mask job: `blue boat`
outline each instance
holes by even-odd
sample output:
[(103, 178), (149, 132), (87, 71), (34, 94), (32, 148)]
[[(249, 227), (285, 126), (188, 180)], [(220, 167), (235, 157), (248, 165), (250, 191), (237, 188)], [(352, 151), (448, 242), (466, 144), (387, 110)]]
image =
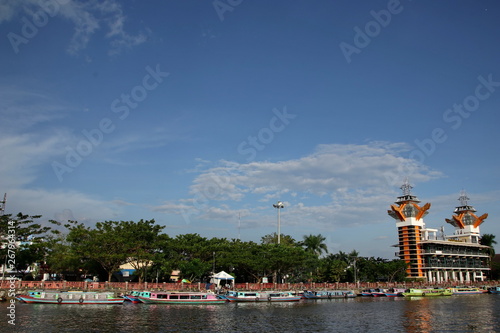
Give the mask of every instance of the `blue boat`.
[(295, 295), (291, 292), (277, 292), (273, 291), (269, 292), (231, 291), (228, 291), (225, 295), (219, 296), (231, 302), (286, 302), (299, 301), (302, 297), (299, 295)]
[(500, 287), (489, 287), (488, 290), (489, 293), (494, 294), (500, 294)]
[(353, 291), (347, 290), (330, 290), (328, 291), (304, 291), (303, 296), (307, 299), (322, 299), (343, 298), (351, 298), (356, 297), (356, 295)]
[(15, 297), (20, 301), (26, 303), (64, 304), (123, 304), (125, 299), (121, 297), (116, 297), (114, 293), (110, 292), (94, 292), (72, 291), (31, 291), (26, 294), (21, 294)]
[(145, 291), (131, 291), (130, 294), (124, 295), (125, 300), (129, 301), (135, 304), (139, 303), (143, 303), (142, 302), (139, 298), (139, 296), (148, 297), (152, 296), (151, 295), (151, 292)]

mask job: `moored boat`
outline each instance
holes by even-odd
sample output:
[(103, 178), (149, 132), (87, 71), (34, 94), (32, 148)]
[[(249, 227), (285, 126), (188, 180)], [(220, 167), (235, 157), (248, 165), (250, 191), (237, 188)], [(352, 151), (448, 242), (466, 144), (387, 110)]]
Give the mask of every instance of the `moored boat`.
[(353, 291), (349, 290), (330, 290), (328, 291), (304, 291), (303, 296), (304, 294), (304, 298), (309, 299), (322, 299), (343, 298), (352, 298), (356, 297), (356, 295)]
[(137, 297), (141, 296), (148, 297), (150, 296), (150, 292), (146, 291), (132, 291), (128, 294), (123, 296), (125, 299), (126, 300), (131, 302), (135, 304), (140, 303), (142, 303), (142, 301)]
[(385, 295), (388, 297), (394, 297), (403, 296), (403, 293), (407, 290), (404, 288), (392, 288), (387, 290), (386, 289)]
[(136, 297), (142, 302), (149, 304), (222, 304), (226, 302), (226, 299), (218, 297), (218, 296), (212, 293), (192, 292), (154, 292), (152, 291)]
[(449, 296), (453, 295), (451, 291), (452, 290), (447, 289), (435, 288), (434, 289), (430, 288), (419, 289), (415, 288), (411, 288), (404, 292), (402, 296), (409, 297), (424, 297), (445, 296)]
[(500, 294), (500, 287), (489, 287), (488, 290), (489, 293), (496, 294)]
[(222, 296), (223, 297), (231, 302), (250, 302), (267, 301), (267, 299), (262, 295), (258, 292), (233, 291), (228, 291), (227, 293)]
[(371, 294), (374, 297), (386, 296), (387, 289), (383, 289), (377, 288), (378, 289), (374, 289)]
[(299, 301), (303, 296), (295, 294), (292, 292), (279, 292), (275, 291), (267, 292), (261, 292), (239, 291), (229, 291), (222, 296), (226, 299), (231, 302), (286, 302)]
[(375, 289), (366, 289), (362, 291), (361, 294), (363, 296), (373, 296), (373, 293), (377, 290)]
[(482, 289), (475, 287), (455, 287), (453, 288), (448, 288), (452, 293), (453, 295), (457, 295), (476, 294), (480, 294), (488, 292), (488, 290)]
[(270, 302), (283, 302), (298, 301), (303, 297), (299, 295), (295, 295), (291, 292), (271, 292), (267, 294), (267, 300)]
[(22, 294), (15, 296), (19, 301), (27, 303), (63, 304), (123, 304), (125, 299), (121, 297), (116, 297), (114, 293), (110, 292), (95, 292), (73, 291), (31, 291), (26, 294)]

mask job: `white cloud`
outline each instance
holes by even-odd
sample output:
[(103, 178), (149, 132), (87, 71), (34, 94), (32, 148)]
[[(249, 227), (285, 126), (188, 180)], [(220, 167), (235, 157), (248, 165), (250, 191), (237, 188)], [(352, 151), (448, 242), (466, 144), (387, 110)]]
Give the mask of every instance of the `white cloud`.
[(12, 135), (0, 134), (0, 152), (2, 152), (2, 163), (0, 163), (0, 185), (5, 188), (14, 188), (26, 185), (30, 183), (37, 178), (37, 168), (46, 163), (55, 156), (60, 154), (61, 150), (60, 144), (66, 140), (62, 137), (55, 135), (45, 137), (35, 134), (28, 134)]
[(87, 47), (93, 37), (98, 31), (103, 30), (105, 39), (109, 41), (110, 48), (108, 52), (111, 56), (118, 54), (122, 51), (143, 43), (148, 39), (144, 33), (130, 34), (125, 30), (126, 15), (125, 17), (121, 4), (115, 0), (106, 0), (102, 1), (96, 0), (85, 1), (71, 0), (60, 1), (56, 0), (49, 1), (50, 6), (42, 7), (39, 0), (28, 0), (8, 1), (4, 0), (0, 5), (0, 23), (14, 19), (17, 15), (19, 17), (26, 16), (31, 19), (35, 13), (42, 12), (48, 15), (49, 21), (61, 18), (68, 21), (72, 24), (74, 32), (67, 48), (68, 53), (77, 55)]
[[(219, 161), (217, 166), (210, 166), (206, 161), (195, 170), (200, 174), (195, 177), (190, 188), (191, 199), (182, 201), (182, 207), (175, 213), (188, 214), (192, 218), (203, 220), (233, 220), (239, 209), (246, 209), (248, 213), (244, 223), (260, 227), (274, 223), (271, 202), (286, 197), (285, 208), (282, 213), (288, 225), (300, 226), (307, 222), (316, 227), (330, 230), (341, 226), (346, 227), (370, 223), (378, 223), (387, 222), (385, 209), (392, 202), (397, 194), (393, 185), (388, 182), (387, 174), (399, 174), (402, 163), (412, 165), (412, 180), (422, 182), (441, 177), (440, 173), (401, 156), (412, 148), (402, 143), (373, 142), (365, 145), (343, 145), (339, 144), (321, 145), (311, 154), (297, 159), (275, 162), (262, 161), (243, 164), (227, 161)], [(245, 206), (252, 200), (269, 203), (264, 206), (249, 208)], [(172, 201), (169, 207), (176, 207)], [(401, 175), (401, 183), (406, 175)], [(169, 213), (175, 212), (170, 209)]]
[[(7, 204), (7, 211), (16, 214), (19, 212), (30, 215), (41, 214), (44, 220), (53, 219), (63, 223), (70, 219), (90, 225), (98, 221), (113, 220), (119, 215), (121, 207), (113, 202), (103, 201), (96, 199), (75, 191), (32, 189), (11, 189), (8, 191)], [(54, 210), (55, 205), (58, 209)]]
[[(354, 189), (362, 189), (367, 192), (380, 190), (385, 191), (394, 185), (388, 183), (387, 174), (393, 175), (398, 173), (402, 164), (412, 165), (412, 173), (411, 177), (413, 181), (426, 181), (443, 176), (440, 172), (434, 171), (409, 159), (399, 156), (405, 146), (401, 144), (371, 143), (366, 145), (320, 145), (316, 151), (310, 155), (298, 159), (276, 162), (253, 162), (245, 164), (223, 161), (218, 166), (207, 169), (195, 178), (191, 187), (191, 194), (203, 194), (207, 199), (219, 201), (230, 200), (240, 201), (249, 193), (272, 198), (278, 193), (296, 192), (309, 193), (319, 196), (330, 195), (345, 196)], [(402, 174), (400, 178), (401, 183), (407, 174)]]

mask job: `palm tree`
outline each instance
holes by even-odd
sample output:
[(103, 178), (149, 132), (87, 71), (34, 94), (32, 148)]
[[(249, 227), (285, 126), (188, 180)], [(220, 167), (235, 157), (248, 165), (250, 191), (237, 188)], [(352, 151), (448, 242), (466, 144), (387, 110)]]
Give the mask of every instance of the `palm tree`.
[(493, 258), (495, 255), (495, 250), (493, 246), (494, 244), (498, 244), (497, 243), (494, 239), (495, 239), (495, 235), (491, 234), (485, 234), (481, 237), (480, 241), (481, 245), (489, 246), (491, 248), (487, 251), (491, 258)]
[(304, 247), (306, 252), (310, 252), (319, 257), (320, 255), (324, 253), (328, 253), (327, 245), (323, 242), (327, 239), (326, 238), (320, 234), (316, 235), (311, 234), (307, 236), (303, 236), (303, 241), (299, 244)]

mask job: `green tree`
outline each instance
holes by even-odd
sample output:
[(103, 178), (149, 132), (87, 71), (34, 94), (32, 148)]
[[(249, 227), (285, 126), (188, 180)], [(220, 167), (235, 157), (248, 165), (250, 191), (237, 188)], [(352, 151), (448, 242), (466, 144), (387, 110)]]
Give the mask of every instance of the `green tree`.
[(9, 214), (0, 216), (0, 238), (7, 240), (8, 245), (0, 250), (0, 256), (3, 257), (8, 269), (21, 273), (24, 278), (28, 269), (36, 269), (43, 263), (48, 251), (48, 241), (58, 232), (49, 226), (44, 226), (34, 220), (41, 218), (41, 215), (31, 216), (19, 213), (15, 216)]
[(148, 269), (150, 269), (154, 261), (160, 259), (161, 247), (168, 239), (168, 235), (160, 233), (166, 227), (162, 226), (156, 225), (154, 219), (145, 221), (141, 219), (139, 222), (129, 221), (123, 221), (115, 225), (115, 229), (114, 231), (127, 245), (127, 261), (135, 270), (136, 274), (141, 282), (146, 278)]
[(406, 275), (407, 263), (404, 261), (399, 259), (395, 259), (386, 263), (384, 269), (386, 277), (388, 282), (400, 282), (405, 281), (406, 277)]
[(209, 262), (205, 262), (197, 258), (188, 261), (184, 261), (180, 263), (179, 268), (181, 272), (181, 277), (190, 280), (188, 281), (200, 280), (204, 276), (208, 275), (212, 267)]
[(126, 243), (127, 238), (122, 234), (120, 226), (120, 222), (114, 221), (96, 222), (96, 228), (92, 229), (83, 225), (82, 223), (72, 222), (68, 223), (69, 232), (67, 236), (67, 240), (71, 245), (76, 254), (80, 256), (82, 260), (96, 260), (108, 274), (108, 282), (111, 282), (112, 274), (118, 270), (120, 265), (126, 262), (130, 254), (130, 244)]
[[(277, 233), (273, 233), (263, 236), (261, 239), (261, 244), (277, 244), (278, 242), (278, 237)], [(280, 244), (284, 245), (295, 246), (297, 245), (296, 241), (289, 235), (280, 234)]]
[(245, 279), (245, 281), (261, 282), (262, 277), (267, 275), (269, 270), (269, 265), (268, 261), (269, 255), (264, 246), (251, 242), (242, 242), (238, 240), (230, 243), (230, 250), (224, 253), (221, 258), (225, 267), (229, 271), (237, 276)]
[(338, 259), (338, 255), (330, 254), (320, 260), (320, 266), (318, 278), (320, 281), (331, 282), (340, 282), (344, 280), (346, 276), (347, 272), (348, 264), (343, 260)]
[(495, 235), (491, 234), (483, 234), (483, 235), (480, 240), (481, 245), (489, 246), (490, 247), (487, 251), (491, 258), (492, 258), (495, 256), (495, 252), (494, 245), (498, 243), (495, 240)]
[(307, 236), (303, 236), (303, 241), (298, 244), (303, 247), (304, 247), (306, 251), (312, 253), (318, 257), (322, 255), (324, 253), (328, 253), (327, 245), (323, 242), (327, 239), (326, 238), (320, 234), (316, 235), (311, 234)]

